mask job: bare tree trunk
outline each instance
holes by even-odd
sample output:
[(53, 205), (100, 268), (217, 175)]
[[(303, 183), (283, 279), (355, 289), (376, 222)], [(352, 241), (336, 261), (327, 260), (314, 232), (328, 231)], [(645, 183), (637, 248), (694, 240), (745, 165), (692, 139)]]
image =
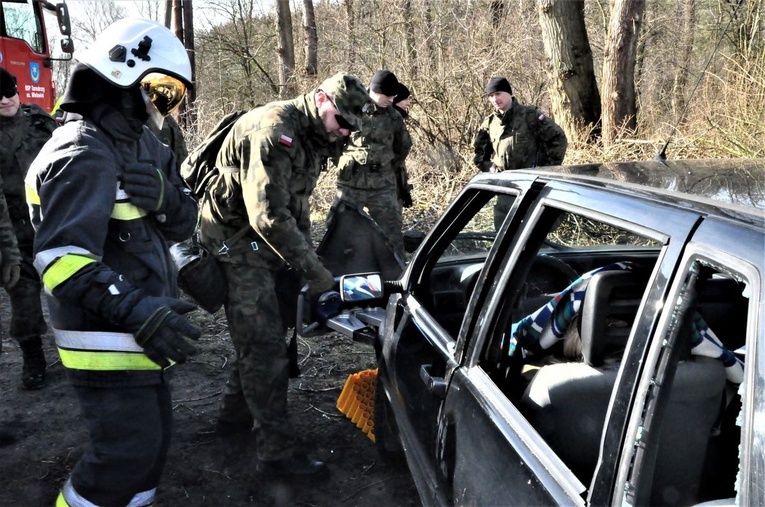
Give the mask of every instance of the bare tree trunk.
[(678, 47), (675, 54), (676, 62), (676, 69), (673, 90), (672, 103), (675, 118), (679, 118), (680, 113), (684, 109), (686, 101), (686, 91), (695, 36), (696, 13), (695, 6), (695, 0), (679, 0), (678, 4), (678, 18), (680, 34)]
[[(182, 43), (184, 40), (183, 6), (183, 0), (173, 0), (173, 21), (175, 29), (175, 35)], [(178, 113), (181, 118), (183, 118), (188, 108), (186, 101), (182, 101), (178, 108)]]
[(195, 112), (196, 90), (196, 74), (195, 51), (193, 16), (192, 0), (184, 0), (182, 5), (184, 28), (184, 44), (190, 61), (192, 78), (192, 87), (187, 92), (186, 101), (186, 105), (188, 109), (188, 116), (181, 117), (185, 125), (192, 125), (196, 123), (194, 118)]
[(553, 115), (556, 121), (564, 130), (569, 139), (577, 139), (581, 130), (588, 138), (593, 139), (598, 135), (601, 110), (600, 98), (594, 73), (592, 53), (585, 24), (584, 13), (584, 0), (538, 0), (538, 11), (550, 80), (550, 95)]
[(173, 19), (175, 30), (175, 35), (180, 41), (184, 41), (183, 25), (182, 0), (173, 0)]
[(431, 64), (436, 61), (437, 55), (434, 40), (436, 36), (434, 27), (432, 9), (432, 2), (427, 2), (426, 0), (424, 7), (424, 23), (427, 53), (425, 61), (431, 62)]
[(412, 13), (412, 4), (411, 0), (405, 0), (403, 8), (403, 13), (406, 35), (406, 58), (408, 77), (412, 83), (418, 74), (417, 63), (417, 52), (415, 42), (414, 27)]
[(347, 64), (349, 69), (352, 68), (355, 62), (355, 17), (353, 0), (345, 0), (345, 4), (347, 19), (348, 42), (349, 41), (347, 53)]
[(616, 138), (618, 130), (625, 128), (631, 131), (636, 129), (637, 106), (634, 76), (638, 41), (645, 7), (645, 0), (615, 0), (611, 13), (609, 29), (605, 46), (602, 90), (603, 141), (607, 146)]
[(318, 70), (318, 57), (317, 53), (318, 45), (318, 36), (314, 11), (313, 0), (303, 0), (304, 8), (304, 19), (305, 45), (305, 71), (307, 76), (312, 77), (316, 77)]
[(166, 0), (165, 2), (164, 25), (169, 29), (171, 29), (172, 22), (173, 0)]
[(290, 97), (294, 94), (295, 76), (295, 67), (294, 46), (292, 32), (292, 21), (289, 0), (276, 0), (277, 18), (278, 46), (277, 50), (279, 65), (279, 96), (283, 98)]

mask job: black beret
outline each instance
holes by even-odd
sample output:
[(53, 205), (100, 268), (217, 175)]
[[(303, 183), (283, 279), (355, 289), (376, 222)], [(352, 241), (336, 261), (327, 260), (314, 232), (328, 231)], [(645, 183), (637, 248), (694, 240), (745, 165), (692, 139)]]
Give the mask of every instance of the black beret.
[(506, 92), (512, 96), (512, 89), (509, 83), (506, 78), (502, 77), (494, 77), (489, 80), (485, 90), (487, 95), (498, 92)]
[(394, 100), (394, 104), (397, 104), (402, 101), (410, 97), (410, 90), (403, 83), (399, 83), (397, 92), (396, 96)]
[(3, 68), (0, 68), (0, 93), (3, 97), (10, 98), (14, 96), (18, 93), (16, 78), (10, 72)]
[(395, 75), (391, 72), (387, 70), (379, 70), (374, 75), (370, 83), (370, 89), (377, 93), (388, 96), (395, 96), (398, 92), (399, 83)]

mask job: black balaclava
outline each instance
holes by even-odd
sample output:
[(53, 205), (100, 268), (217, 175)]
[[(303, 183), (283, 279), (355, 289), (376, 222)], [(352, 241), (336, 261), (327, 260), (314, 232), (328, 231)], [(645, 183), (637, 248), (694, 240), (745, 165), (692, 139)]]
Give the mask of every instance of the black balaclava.
[(126, 89), (118, 87), (106, 80), (86, 65), (78, 63), (71, 74), (60, 107), (64, 111), (78, 114), (93, 121), (108, 132), (116, 137), (126, 136), (131, 137), (140, 137), (143, 126), (148, 119), (145, 102), (138, 84)]

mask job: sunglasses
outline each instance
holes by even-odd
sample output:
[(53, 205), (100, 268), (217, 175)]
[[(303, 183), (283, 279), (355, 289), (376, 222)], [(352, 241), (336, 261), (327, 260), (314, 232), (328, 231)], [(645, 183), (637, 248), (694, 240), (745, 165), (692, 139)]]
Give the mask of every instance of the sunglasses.
[(352, 130), (356, 130), (356, 127), (345, 119), (340, 113), (339, 115), (339, 110), (337, 106), (333, 100), (327, 94), (327, 98), (334, 107), (338, 112), (334, 115), (339, 127), (350, 131)]
[(8, 87), (3, 87), (1, 91), (0, 89), (0, 95), (1, 93), (2, 97), (10, 99), (11, 98), (18, 94), (18, 90), (16, 86), (6, 86)]

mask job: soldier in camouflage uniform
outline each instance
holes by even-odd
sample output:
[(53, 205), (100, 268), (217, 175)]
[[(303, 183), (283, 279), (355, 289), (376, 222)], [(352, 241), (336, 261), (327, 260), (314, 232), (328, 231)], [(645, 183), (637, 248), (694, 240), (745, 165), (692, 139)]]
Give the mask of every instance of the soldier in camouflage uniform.
[(370, 216), (376, 221), (399, 253), (403, 254), (402, 217), (402, 207), (412, 206), (411, 188), (408, 182), (405, 161), (413, 144), (401, 115), (392, 105), (400, 85), (394, 74), (386, 70), (376, 72), (370, 83), (369, 93), (376, 106), (370, 114), (364, 116), (360, 130), (351, 134), (338, 161), (337, 191), (327, 221), (332, 219), (335, 209), (343, 200), (360, 208), (366, 207)]
[[(488, 83), (485, 91), (495, 111), (487, 117), (479, 128), (474, 139), (474, 163), (480, 171), (491, 172), (562, 164), (567, 148), (567, 139), (562, 129), (535, 106), (520, 104), (512, 94), (512, 88), (505, 77), (493, 77)], [(494, 210), (495, 229), (498, 229), (511, 206), (512, 198), (500, 196)]]
[[(12, 288), (18, 281), (20, 274), (21, 255), (18, 249), (17, 243), (4, 194), (0, 191), (0, 284), (7, 289)], [(0, 427), (0, 447), (9, 445), (16, 441), (16, 435), (9, 429)], [(0, 340), (0, 354), (2, 351), (2, 340)]]
[(56, 124), (52, 117), (34, 103), (20, 105), (15, 78), (4, 69), (0, 69), (0, 85), (2, 92), (0, 103), (0, 171), (4, 184), (3, 190), (21, 254), (21, 275), (18, 283), (13, 288), (5, 287), (11, 299), (11, 317), (10, 334), (21, 346), (23, 357), (22, 384), (27, 389), (39, 389), (45, 385), (46, 361), (42, 347), (42, 336), (47, 330), (41, 304), (41, 284), (39, 276), (33, 266), (33, 250), (34, 232), (29, 219), (29, 212), (24, 193), (24, 178), (30, 165), (42, 147), (51, 136)]
[[(359, 126), (362, 109), (371, 99), (357, 77), (341, 73), (327, 79), (315, 90), (292, 100), (275, 102), (257, 108), (240, 117), (224, 140), (216, 161), (219, 172), (210, 182), (201, 200), (201, 242), (213, 252), (218, 252), (229, 288), (225, 310), (237, 358), (225, 388), (216, 429), (220, 435), (257, 429), (258, 471), (276, 475), (304, 477), (323, 475), (327, 469), (323, 462), (310, 459), (297, 449), (295, 432), (289, 418), (287, 403), (289, 368), (285, 339), (287, 329), (294, 323), (287, 320), (287, 308), (295, 309), (297, 293), (288, 302), (278, 293), (276, 278), (286, 265), (305, 279), (312, 294), (320, 294), (335, 287), (333, 275), (324, 266), (314, 251), (310, 234), (310, 197), (320, 173), (338, 140)], [(245, 236), (236, 233), (250, 227)]]
[(181, 129), (178, 123), (172, 115), (168, 115), (164, 120), (161, 130), (154, 121), (148, 121), (146, 124), (155, 136), (163, 143), (170, 147), (176, 158), (176, 166), (179, 170), (182, 163), (188, 155), (188, 149)]

